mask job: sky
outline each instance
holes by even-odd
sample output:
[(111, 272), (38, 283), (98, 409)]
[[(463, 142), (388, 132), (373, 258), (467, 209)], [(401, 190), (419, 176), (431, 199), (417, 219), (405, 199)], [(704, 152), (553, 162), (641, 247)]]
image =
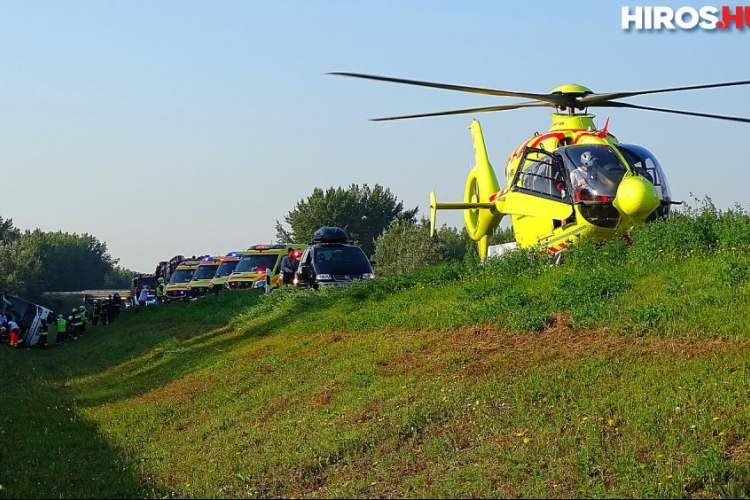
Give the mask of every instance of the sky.
[[(710, 32), (700, 30), (669, 32), (623, 31), (620, 25), (621, 5), (656, 5), (616, 1), (525, 2), (505, 1), (232, 1), (4, 1), (0, 2), (0, 216), (13, 219), (18, 228), (89, 233), (106, 242), (111, 254), (129, 269), (151, 272), (157, 263), (175, 255), (222, 254), (274, 239), (276, 223), (317, 187), (380, 184), (391, 189), (407, 206), (429, 213), (428, 193), (434, 189), (440, 201), (461, 201), (465, 178), (474, 161), (468, 115), (379, 123), (367, 120), (374, 117), (513, 103), (511, 99), (335, 77), (326, 72), (345, 71), (537, 93), (574, 81), (598, 92), (637, 90), (750, 79), (750, 29)], [(632, 110), (599, 109), (598, 124), (611, 117), (610, 130), (623, 142), (641, 144), (656, 154), (667, 173), (675, 200), (710, 197), (718, 207), (750, 206), (747, 144), (750, 125)], [(551, 124), (547, 107), (479, 115), (492, 163), (501, 172), (509, 153), (536, 131), (544, 132)], [(638, 97), (630, 103), (750, 117), (750, 86)], [(662, 0), (657, 5), (681, 6), (723, 5), (718, 3)], [(439, 214), (439, 222), (460, 226), (461, 213)]]

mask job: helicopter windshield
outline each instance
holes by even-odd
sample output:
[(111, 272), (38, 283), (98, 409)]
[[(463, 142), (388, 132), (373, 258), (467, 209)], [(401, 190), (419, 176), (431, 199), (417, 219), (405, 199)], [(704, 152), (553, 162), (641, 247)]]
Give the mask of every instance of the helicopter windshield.
[(617, 147), (628, 162), (638, 173), (652, 182), (657, 190), (658, 196), (662, 204), (652, 215), (657, 218), (667, 216), (670, 211), (671, 192), (666, 177), (662, 168), (655, 156), (648, 150), (641, 146), (625, 144), (618, 144)]
[(663, 201), (671, 199), (671, 192), (666, 177), (660, 164), (653, 154), (648, 150), (641, 146), (625, 144), (619, 144), (617, 147), (625, 158), (636, 170), (641, 175), (645, 177), (653, 183), (657, 189), (660, 199)]
[(627, 169), (611, 146), (604, 145), (583, 145), (564, 148), (564, 157), (576, 201), (583, 201), (587, 200), (594, 201), (611, 202), (616, 195), (618, 187), (623, 177), (627, 173)]

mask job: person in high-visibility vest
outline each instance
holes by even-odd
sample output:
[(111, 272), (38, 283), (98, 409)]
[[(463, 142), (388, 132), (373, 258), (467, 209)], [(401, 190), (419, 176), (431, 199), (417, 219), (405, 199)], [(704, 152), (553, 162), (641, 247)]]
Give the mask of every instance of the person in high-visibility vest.
[(61, 345), (67, 345), (67, 322), (63, 315), (59, 313), (57, 320), (57, 331), (56, 344)]
[(158, 278), (158, 284), (155, 291), (158, 303), (162, 303), (164, 300), (164, 294), (166, 285), (163, 277)]
[(81, 327), (79, 335), (82, 336), (86, 331), (86, 326), (88, 322), (88, 314), (85, 306), (80, 306), (79, 311), (79, 315), (81, 323)]
[(73, 309), (69, 317), (69, 321), (71, 322), (73, 329), (73, 340), (77, 340), (81, 332), (82, 320), (80, 315), (78, 309)]

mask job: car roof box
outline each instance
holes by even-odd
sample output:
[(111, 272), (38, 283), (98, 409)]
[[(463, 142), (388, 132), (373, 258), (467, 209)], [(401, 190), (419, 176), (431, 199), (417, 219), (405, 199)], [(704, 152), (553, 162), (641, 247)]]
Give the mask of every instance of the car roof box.
[(313, 243), (347, 243), (350, 241), (346, 232), (342, 229), (338, 227), (322, 227), (316, 231), (313, 237)]

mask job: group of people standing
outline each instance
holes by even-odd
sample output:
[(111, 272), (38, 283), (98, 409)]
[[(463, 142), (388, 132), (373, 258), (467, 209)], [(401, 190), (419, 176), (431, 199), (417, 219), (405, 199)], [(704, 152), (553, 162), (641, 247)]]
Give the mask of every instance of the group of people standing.
[[(73, 309), (71, 313), (67, 318), (62, 314), (58, 314), (56, 322), (52, 322), (57, 334), (56, 343), (63, 346), (67, 345), (70, 339), (76, 340), (82, 337), (86, 332), (86, 327), (89, 322), (93, 326), (112, 324), (119, 316), (122, 305), (122, 300), (119, 294), (115, 293), (107, 298), (94, 300), (93, 306), (90, 312), (85, 305)], [(46, 336), (43, 335), (42, 345), (46, 345)]]

